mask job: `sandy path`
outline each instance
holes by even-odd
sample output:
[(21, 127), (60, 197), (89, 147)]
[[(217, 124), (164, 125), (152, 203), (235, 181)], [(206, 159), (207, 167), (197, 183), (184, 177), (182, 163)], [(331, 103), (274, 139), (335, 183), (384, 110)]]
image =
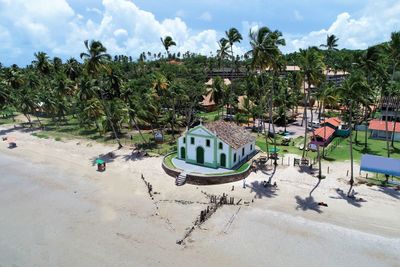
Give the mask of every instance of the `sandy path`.
[[(268, 177), (260, 172), (252, 174), (247, 180), (248, 187), (243, 190), (241, 182), (224, 185), (199, 187), (190, 185), (176, 188), (172, 179), (163, 173), (160, 158), (149, 158), (136, 161), (126, 160), (127, 150), (116, 151), (118, 158), (109, 163), (106, 173), (97, 173), (91, 161), (98, 155), (107, 153), (114, 148), (76, 141), (60, 142), (35, 138), (25, 133), (14, 132), (9, 134), (17, 137), (19, 148), (12, 150), (7, 149), (5, 143), (0, 143), (0, 266), (227, 266), (336, 266), (345, 265), (376, 266), (396, 266), (400, 260), (400, 211), (398, 194), (391, 195), (363, 185), (355, 188), (366, 201), (358, 207), (339, 197), (336, 188), (347, 189), (346, 183), (336, 178), (345, 176), (348, 164), (342, 163), (330, 166), (333, 170), (313, 194), (314, 200), (327, 202), (329, 207), (320, 208), (306, 205), (308, 194), (316, 181), (313, 177), (292, 167), (279, 167), (274, 178), (278, 182), (279, 191), (268, 193), (257, 184)], [(175, 245), (176, 240), (180, 239), (202, 209), (206, 208), (208, 200), (202, 191), (211, 194), (228, 193), (237, 200), (249, 201), (250, 205), (222, 207), (188, 239), (185, 246)], [(154, 191), (160, 192), (151, 199), (147, 193), (141, 174), (153, 185)], [(236, 190), (230, 191), (233, 184)]]

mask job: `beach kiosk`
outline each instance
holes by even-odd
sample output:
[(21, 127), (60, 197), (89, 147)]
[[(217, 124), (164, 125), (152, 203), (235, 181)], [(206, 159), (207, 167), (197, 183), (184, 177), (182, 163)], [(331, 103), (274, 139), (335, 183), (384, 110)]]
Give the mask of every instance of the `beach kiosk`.
[(96, 162), (97, 166), (97, 170), (100, 172), (104, 172), (106, 169), (106, 165), (105, 161), (101, 159), (97, 159)]

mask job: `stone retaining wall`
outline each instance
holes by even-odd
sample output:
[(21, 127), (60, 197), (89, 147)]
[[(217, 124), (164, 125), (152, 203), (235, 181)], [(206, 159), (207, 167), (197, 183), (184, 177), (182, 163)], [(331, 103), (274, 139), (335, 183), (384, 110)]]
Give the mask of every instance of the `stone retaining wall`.
[[(252, 170), (252, 168), (250, 165), (248, 169), (240, 173), (236, 173), (221, 175), (213, 175), (191, 174), (187, 174), (186, 183), (196, 185), (209, 185), (229, 183), (241, 180), (245, 178), (250, 174)], [(162, 166), (165, 172), (171, 177), (175, 178), (183, 171), (178, 169), (172, 169), (165, 165), (164, 160), (163, 161)], [(164, 159), (170, 155), (169, 154), (164, 157)]]

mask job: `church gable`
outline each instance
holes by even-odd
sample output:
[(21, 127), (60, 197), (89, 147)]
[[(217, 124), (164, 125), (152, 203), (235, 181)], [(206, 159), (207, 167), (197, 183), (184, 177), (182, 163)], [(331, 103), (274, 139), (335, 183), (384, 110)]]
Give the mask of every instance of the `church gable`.
[(211, 133), (206, 129), (202, 126), (197, 126), (199, 127), (196, 127), (189, 131), (188, 134), (198, 135), (206, 137), (215, 137), (215, 135)]

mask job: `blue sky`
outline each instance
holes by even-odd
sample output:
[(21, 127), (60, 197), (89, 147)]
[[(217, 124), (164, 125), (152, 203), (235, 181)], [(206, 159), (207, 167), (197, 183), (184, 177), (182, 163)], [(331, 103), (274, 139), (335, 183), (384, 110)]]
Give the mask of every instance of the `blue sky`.
[(234, 49), (240, 54), (248, 50), (247, 36), (250, 29), (265, 26), (282, 31), (287, 43), (286, 47), (282, 47), (283, 52), (289, 52), (312, 45), (318, 45), (324, 42), (328, 33), (338, 35), (340, 47), (353, 48), (365, 48), (373, 44), (387, 40), (391, 32), (400, 29), (400, 1), (388, 0), (333, 0), (329, 1), (319, 0), (282, 0), (278, 1), (266, 0), (227, 0), (223, 1), (203, 0), (179, 0), (171, 1), (149, 0), (28, 0), (0, 0), (0, 62), (6, 65), (14, 63), (21, 65), (29, 64), (33, 59), (33, 52), (44, 51), (52, 57), (58, 56), (64, 59), (71, 57), (77, 58), (84, 49), (83, 43), (84, 39), (95, 39), (103, 42), (111, 54), (125, 54), (136, 57), (143, 51), (157, 52), (162, 51), (160, 36), (171, 35), (178, 43), (172, 52), (184, 52), (188, 50), (204, 54), (215, 53), (218, 47), (217, 41), (229, 27), (237, 27), (246, 39)]

